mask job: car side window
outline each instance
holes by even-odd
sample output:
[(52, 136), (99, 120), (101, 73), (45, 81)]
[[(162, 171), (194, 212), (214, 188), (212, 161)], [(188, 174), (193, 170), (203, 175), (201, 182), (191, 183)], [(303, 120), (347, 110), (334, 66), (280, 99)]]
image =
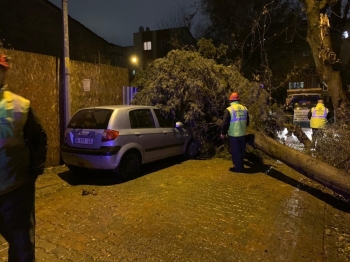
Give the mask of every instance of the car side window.
[(161, 113), (159, 109), (154, 109), (154, 111), (156, 115), (158, 122), (160, 126), (161, 127), (163, 128), (168, 127), (173, 127), (173, 124), (164, 117)]
[(129, 115), (130, 125), (132, 129), (141, 128), (155, 128), (155, 125), (153, 117), (151, 111), (148, 109), (137, 109), (139, 110), (134, 110), (130, 112), (129, 111)]

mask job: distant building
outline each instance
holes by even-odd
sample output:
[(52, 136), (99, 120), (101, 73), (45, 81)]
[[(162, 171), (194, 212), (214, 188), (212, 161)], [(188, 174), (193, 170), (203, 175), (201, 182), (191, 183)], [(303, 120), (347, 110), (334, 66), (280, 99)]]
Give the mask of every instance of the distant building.
[[(47, 0), (1, 0), (0, 5), (2, 12), (0, 18), (0, 46), (6, 48), (58, 57), (62, 57), (63, 51), (63, 41), (62, 10)], [(69, 27), (70, 59), (84, 62), (108, 64), (114, 66), (127, 67), (127, 62), (126, 53), (128, 49), (108, 42), (96, 34), (74, 19), (69, 16)]]
[(138, 60), (137, 68), (144, 68), (148, 62), (166, 56), (168, 52), (176, 48), (174, 45), (175, 42), (181, 45), (195, 45), (196, 41), (190, 32), (189, 28), (185, 27), (167, 29), (155, 30), (151, 31), (147, 26), (146, 31), (142, 26), (139, 28), (139, 32), (135, 33), (133, 37), (134, 41), (134, 53)]

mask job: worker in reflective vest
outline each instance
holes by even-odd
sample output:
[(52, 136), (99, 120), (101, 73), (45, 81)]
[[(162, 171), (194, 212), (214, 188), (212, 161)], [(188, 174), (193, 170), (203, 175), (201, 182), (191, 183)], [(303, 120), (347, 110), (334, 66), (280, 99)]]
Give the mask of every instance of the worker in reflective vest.
[(229, 100), (231, 104), (225, 111), (223, 119), (223, 123), (222, 127), (221, 138), (224, 139), (228, 135), (229, 140), (230, 150), (234, 167), (229, 170), (236, 172), (244, 172), (244, 166), (243, 161), (246, 148), (246, 142), (245, 138), (246, 132), (246, 128), (249, 124), (249, 117), (247, 108), (240, 103), (240, 98), (238, 92), (233, 92), (230, 96)]
[(0, 53), (0, 233), (9, 244), (8, 253), (8, 261), (35, 261), (35, 183), (37, 176), (43, 173), (47, 147), (47, 136), (34, 114), (30, 105), (30, 101), (7, 90), (7, 86), (4, 83), (5, 75), (9, 68), (8, 57)]
[(325, 107), (324, 102), (323, 100), (318, 100), (318, 102), (316, 106), (311, 108), (309, 112), (308, 113), (308, 118), (310, 121), (310, 126), (312, 129), (312, 145), (314, 148), (316, 140), (316, 139), (318, 135), (320, 135), (319, 129), (323, 129), (329, 119), (329, 112), (328, 108)]

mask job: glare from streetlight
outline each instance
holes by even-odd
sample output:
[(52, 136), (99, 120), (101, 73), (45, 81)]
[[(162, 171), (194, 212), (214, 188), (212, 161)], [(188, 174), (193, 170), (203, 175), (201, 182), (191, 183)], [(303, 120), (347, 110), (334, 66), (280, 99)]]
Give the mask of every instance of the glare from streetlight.
[(138, 58), (136, 56), (132, 56), (131, 58), (131, 62), (134, 64), (137, 64), (138, 62)]

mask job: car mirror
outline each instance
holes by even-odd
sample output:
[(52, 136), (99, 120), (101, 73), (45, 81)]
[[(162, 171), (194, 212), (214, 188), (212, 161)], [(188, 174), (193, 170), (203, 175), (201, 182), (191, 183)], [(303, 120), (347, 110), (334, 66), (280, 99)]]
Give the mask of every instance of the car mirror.
[(176, 122), (175, 125), (176, 128), (180, 128), (184, 127), (184, 124), (181, 122)]

